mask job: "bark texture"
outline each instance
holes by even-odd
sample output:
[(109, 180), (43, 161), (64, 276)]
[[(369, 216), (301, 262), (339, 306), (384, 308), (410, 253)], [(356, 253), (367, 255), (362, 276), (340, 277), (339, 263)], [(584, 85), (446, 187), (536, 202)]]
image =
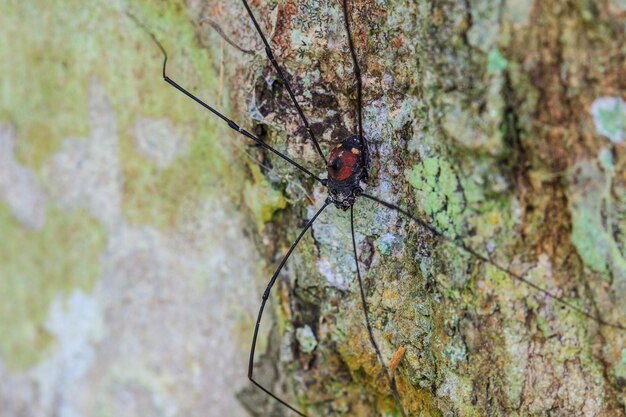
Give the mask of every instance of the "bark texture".
[[(468, 246), (580, 307), (615, 323), (625, 323), (626, 267), (623, 249), (625, 73), (624, 5), (616, 1), (469, 1), (372, 1), (352, 1), (352, 25), (364, 83), (364, 128), (374, 157), (370, 193), (405, 207), (449, 236), (461, 238)], [(387, 361), (406, 348), (396, 372), (403, 405), (410, 415), (457, 416), (559, 415), (564, 416), (625, 416), (626, 390), (626, 333), (589, 320), (421, 229), (383, 207), (361, 199), (357, 203), (357, 237), (375, 335)], [(314, 226), (312, 237), (302, 242), (274, 293), (276, 326), (273, 345), (258, 372), (279, 360), (282, 377), (268, 371), (268, 384), (284, 390), (312, 415), (398, 415), (365, 330), (350, 243), (349, 215), (331, 207)], [(355, 83), (338, 1), (254, 1), (254, 8), (325, 150), (355, 131)], [(323, 165), (258, 43), (245, 44), (260, 51), (246, 67), (251, 75), (248, 85), (238, 78), (240, 113), (252, 116), (251, 126), (269, 142), (323, 172)], [(263, 234), (281, 245), (263, 247), (269, 257), (284, 252), (306, 220), (325, 199), (324, 191), (285, 164), (262, 153), (256, 155), (267, 179), (287, 196), (289, 208), (277, 211)], [(244, 17), (239, 24), (228, 24), (228, 35), (241, 40), (253, 30)], [(282, 415), (285, 411), (269, 399), (261, 410), (255, 397), (256, 415)]]

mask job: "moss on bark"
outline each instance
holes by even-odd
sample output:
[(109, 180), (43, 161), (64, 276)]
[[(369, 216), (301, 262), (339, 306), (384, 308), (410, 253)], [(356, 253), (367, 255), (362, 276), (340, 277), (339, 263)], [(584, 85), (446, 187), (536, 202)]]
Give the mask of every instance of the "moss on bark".
[[(623, 111), (618, 103), (625, 90), (623, 10), (617, 2), (408, 2), (390, 1), (356, 1), (352, 14), (355, 42), (364, 78), (364, 128), (374, 156), (370, 193), (405, 207), (450, 236), (461, 238), (468, 246), (582, 308), (618, 324), (625, 322), (621, 214), (624, 210), (623, 148), (605, 128), (608, 113), (618, 114), (610, 126), (623, 126)], [(450, 244), (438, 240), (401, 217), (367, 201), (357, 201), (357, 237), (375, 335), (388, 362), (401, 346), (407, 350), (396, 372), (403, 405), (410, 415), (624, 415), (624, 332), (598, 325)], [(395, 407), (364, 327), (349, 236), (349, 216), (330, 208), (313, 228), (313, 239), (302, 243), (276, 293), (284, 295), (275, 311), (290, 321), (281, 335), (281, 363), (290, 376), (299, 403), (313, 415), (395, 415)], [(317, 134), (326, 149), (355, 130), (355, 85), (338, 1), (262, 2), (254, 8)], [(254, 95), (268, 142), (291, 151), (311, 166), (324, 170), (271, 68), (260, 52)], [(286, 244), (325, 197), (322, 189), (299, 177), (310, 198), (298, 198), (271, 235)], [(317, 342), (316, 350), (300, 349), (296, 333), (311, 327)], [(287, 181), (269, 173), (276, 185), (285, 188)], [(604, 118), (591, 109), (604, 104)]]

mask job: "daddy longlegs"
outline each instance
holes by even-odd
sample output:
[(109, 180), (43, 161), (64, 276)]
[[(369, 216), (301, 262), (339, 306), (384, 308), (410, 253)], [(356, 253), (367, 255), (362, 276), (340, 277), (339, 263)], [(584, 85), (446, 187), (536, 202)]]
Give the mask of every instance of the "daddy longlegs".
[(350, 220), (352, 243), (352, 253), (354, 257), (364, 322), (371, 346), (375, 353), (398, 410), (403, 417), (408, 416), (403, 407), (393, 374), (404, 351), (402, 347), (387, 366), (372, 330), (364, 285), (360, 270), (354, 229), (354, 204), (362, 197), (404, 216), (428, 233), (459, 248), (483, 263), (490, 265), (507, 276), (552, 299), (582, 316), (603, 326), (626, 331), (626, 326), (607, 321), (598, 315), (574, 305), (563, 297), (548, 290), (494, 261), (489, 257), (470, 247), (460, 237), (450, 237), (430, 224), (401, 207), (365, 192), (370, 173), (370, 153), (366, 133), (363, 128), (363, 86), (360, 68), (352, 35), (348, 0), (338, 0), (341, 4), (343, 23), (352, 62), (357, 95), (356, 102), (356, 132), (345, 139), (331, 150), (328, 156), (324, 153), (296, 96), (275, 56), (269, 43), (246, 0), (241, 1), (262, 42), (266, 54), (278, 78), (286, 90), (312, 145), (320, 159), (324, 162), (328, 177), (323, 178), (274, 148), (177, 83), (167, 75), (168, 56), (162, 44), (146, 26), (131, 14), (127, 13), (130, 18), (149, 35), (163, 55), (162, 74), (164, 81), (222, 120), (232, 129), (283, 160), (310, 178), (316, 181), (328, 190), (328, 196), (323, 204), (306, 224), (280, 262), (264, 291), (255, 326), (249, 355), (248, 378), (259, 389), (299, 416), (308, 416), (305, 412), (292, 405), (256, 380), (253, 371), (259, 329), (267, 301), (280, 273), (302, 238), (311, 228), (318, 216), (330, 205), (342, 210), (350, 210)]

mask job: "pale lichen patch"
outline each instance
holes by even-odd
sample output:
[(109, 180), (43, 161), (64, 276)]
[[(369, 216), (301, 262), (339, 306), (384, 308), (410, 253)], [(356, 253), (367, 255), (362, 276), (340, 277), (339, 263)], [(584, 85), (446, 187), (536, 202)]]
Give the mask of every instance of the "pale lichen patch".
[(592, 103), (591, 110), (593, 117), (596, 130), (600, 135), (604, 136), (614, 143), (620, 143), (626, 138), (626, 104), (622, 98), (618, 97), (602, 97), (597, 99)]
[(15, 157), (14, 149), (16, 140), (14, 128), (8, 125), (0, 125), (0, 201), (4, 201), (10, 209), (14, 217), (24, 226), (31, 229), (40, 229), (45, 226), (47, 198), (34, 172), (19, 162)]
[(312, 353), (317, 345), (317, 341), (314, 333), (310, 326), (306, 325), (296, 329), (296, 338), (299, 344), (301, 350), (305, 353)]
[[(454, 403), (456, 407), (463, 409), (466, 408), (472, 393), (472, 385), (470, 381), (457, 374), (449, 372), (445, 375), (445, 379), (441, 385), (439, 385), (437, 392), (437, 396), (447, 398)], [(466, 415), (472, 416), (475, 413), (470, 413)]]
[(177, 158), (189, 151), (189, 143), (191, 134), (190, 129), (186, 129), (176, 126), (168, 119), (157, 119), (141, 117), (134, 122), (132, 130), (133, 134), (133, 144), (136, 150), (147, 160), (154, 164), (161, 169), (169, 167)]
[[(0, 205), (0, 228), (4, 236), (0, 243), (0, 276), (7, 278), (0, 280), (0, 293), (4, 295), (4, 301), (0, 305), (0, 353), (10, 369), (22, 369), (34, 365), (49, 353), (48, 348), (54, 344), (54, 335), (43, 326), (52, 301), (61, 295), (80, 289), (84, 292), (89, 292), (100, 273), (99, 259), (104, 245), (104, 236), (100, 226), (83, 210), (64, 212), (54, 209), (48, 211), (46, 225), (39, 230), (25, 231), (3, 205)], [(72, 248), (70, 257), (67, 248)]]
[(50, 306), (44, 326), (47, 331), (54, 337), (55, 343), (51, 353), (47, 359), (31, 371), (39, 385), (40, 395), (39, 402), (46, 409), (54, 407), (55, 402), (63, 402), (65, 412), (72, 416), (80, 414), (71, 401), (75, 391), (80, 385), (96, 358), (95, 344), (103, 337), (105, 330), (103, 317), (100, 302), (92, 295), (87, 294), (80, 290), (75, 290), (68, 296), (57, 295), (55, 299)]
[(569, 180), (569, 207), (572, 217), (572, 232), (571, 239), (572, 243), (587, 266), (598, 272), (612, 272), (614, 281), (614, 289), (622, 294), (626, 294), (626, 261), (621, 254), (611, 230), (607, 229), (606, 218), (612, 223), (614, 217), (611, 189), (614, 174), (613, 163), (607, 152), (601, 152), (597, 161), (580, 161), (571, 172)]
[(62, 142), (61, 149), (50, 157), (44, 164), (44, 169), (50, 185), (50, 194), (61, 207), (68, 210), (84, 208), (107, 229), (113, 229), (121, 220), (120, 210), (122, 199), (122, 188), (123, 178), (121, 172), (119, 158), (119, 142), (116, 119), (108, 97), (101, 83), (93, 78), (90, 83), (89, 106), (90, 125), (92, 132), (88, 140), (68, 139)]

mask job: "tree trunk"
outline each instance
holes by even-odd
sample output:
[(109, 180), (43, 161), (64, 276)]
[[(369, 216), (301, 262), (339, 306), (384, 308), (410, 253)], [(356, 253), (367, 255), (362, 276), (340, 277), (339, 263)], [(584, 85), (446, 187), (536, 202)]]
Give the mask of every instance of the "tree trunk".
[[(387, 363), (400, 359), (395, 373), (403, 407), (409, 415), (550, 415), (621, 416), (626, 414), (626, 332), (594, 321), (499, 270), (495, 263), (574, 305), (610, 323), (625, 323), (626, 269), (623, 253), (624, 180), (625, 68), (624, 6), (615, 1), (491, 2), (433, 2), (421, 1), (356, 1), (351, 8), (352, 30), (364, 83), (364, 130), (372, 153), (372, 174), (368, 192), (401, 207), (492, 261), (485, 262), (384, 207), (361, 198), (356, 204), (356, 236), (374, 334)], [(275, 346), (260, 363), (258, 373), (280, 360), (281, 377), (268, 382), (291, 393), (310, 415), (399, 415), (365, 328), (351, 247), (349, 214), (330, 207), (316, 223), (311, 238), (303, 239), (274, 291), (276, 323)], [(339, 1), (283, 1), (257, 3), (253, 9), (325, 151), (356, 131), (356, 87)], [(283, 87), (264, 55), (257, 36), (258, 53), (251, 65), (253, 91), (241, 77), (236, 80), (241, 114), (254, 118), (251, 125), (271, 144), (287, 151), (316, 173), (325, 171)], [(286, 210), (277, 210), (263, 234), (283, 244), (267, 255), (281, 256), (307, 220), (324, 201), (326, 191), (286, 164), (259, 150), (257, 157), (269, 182), (291, 203)], [(254, 31), (237, 4), (241, 21), (227, 24), (229, 36), (240, 40)], [(255, 415), (288, 414), (272, 400), (264, 396), (268, 408)]]

